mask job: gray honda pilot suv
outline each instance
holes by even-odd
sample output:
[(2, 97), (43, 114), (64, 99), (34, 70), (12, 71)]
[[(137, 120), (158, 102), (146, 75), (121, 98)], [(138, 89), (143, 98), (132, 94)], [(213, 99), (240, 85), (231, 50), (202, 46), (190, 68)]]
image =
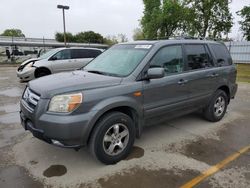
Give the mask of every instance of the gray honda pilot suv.
[(135, 138), (139, 138), (144, 127), (148, 125), (155, 125), (170, 118), (179, 116), (199, 110), (203, 112), (205, 118), (213, 123), (222, 119), (227, 109), (230, 99), (234, 98), (237, 89), (236, 78), (236, 66), (232, 63), (232, 59), (225, 45), (215, 41), (197, 40), (163, 40), (161, 41), (140, 41), (115, 45), (92, 61), (83, 69), (72, 72), (60, 73), (42, 78), (29, 82), (22, 96), (20, 116), (23, 127), (32, 132), (34, 136), (51, 144), (63, 147), (78, 149), (87, 145), (92, 153), (97, 159), (106, 164), (113, 164), (127, 157), (133, 145)]

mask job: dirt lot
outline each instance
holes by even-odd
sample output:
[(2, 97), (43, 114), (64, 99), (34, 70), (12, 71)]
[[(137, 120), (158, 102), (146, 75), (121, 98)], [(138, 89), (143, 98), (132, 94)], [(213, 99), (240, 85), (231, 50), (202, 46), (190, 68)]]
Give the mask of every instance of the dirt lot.
[(170, 121), (160, 125), (156, 125), (145, 129), (141, 138), (135, 142), (134, 150), (126, 160), (122, 161), (115, 165), (106, 166), (93, 159), (86, 149), (81, 149), (78, 153), (73, 150), (59, 148), (45, 143), (33, 137), (31, 133), (24, 131), (20, 124), (18, 112), (19, 110), (19, 99), (25, 84), (19, 82), (15, 75), (15, 67), (0, 67), (0, 188), (11, 187), (9, 188), (20, 187), (30, 188), (37, 187), (76, 187), (83, 188), (87, 187), (120, 188), (141, 188), (180, 187), (199, 175), (211, 167), (222, 161), (232, 154), (238, 154), (241, 156), (201, 182), (195, 187), (231, 187), (244, 188), (250, 186), (250, 151), (243, 154), (239, 153), (240, 149), (250, 145), (250, 84), (244, 83), (240, 83), (236, 99), (232, 101), (225, 117), (221, 122), (215, 123), (211, 123), (203, 120), (199, 114), (193, 114)]

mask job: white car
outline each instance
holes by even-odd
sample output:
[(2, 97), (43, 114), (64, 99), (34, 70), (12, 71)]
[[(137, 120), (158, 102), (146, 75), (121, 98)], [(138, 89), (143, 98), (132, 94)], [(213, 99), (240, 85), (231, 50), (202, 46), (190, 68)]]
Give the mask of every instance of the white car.
[(79, 48), (73, 47), (75, 48), (59, 48), (53, 49), (44, 54), (38, 58), (35, 58), (27, 60), (22, 63), (17, 70), (17, 77), (19, 77), (21, 81), (28, 81), (37, 78), (55, 73), (66, 71), (72, 71), (83, 67), (94, 58), (101, 54), (104, 50), (103, 49), (91, 48)]

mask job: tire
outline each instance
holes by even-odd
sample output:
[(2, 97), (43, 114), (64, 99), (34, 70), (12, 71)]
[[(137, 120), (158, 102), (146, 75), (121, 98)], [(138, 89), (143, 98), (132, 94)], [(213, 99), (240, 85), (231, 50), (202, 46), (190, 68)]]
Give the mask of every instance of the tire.
[(49, 70), (45, 69), (38, 69), (35, 73), (35, 77), (38, 78), (45, 76), (52, 74), (51, 73)]
[(125, 114), (118, 112), (112, 112), (103, 116), (98, 122), (92, 134), (88, 145), (91, 153), (96, 159), (107, 165), (114, 164), (127, 157), (131, 150), (134, 143), (135, 137), (135, 126), (133, 121), (130, 117)]
[(204, 110), (204, 117), (209, 121), (213, 122), (217, 122), (221, 120), (224, 116), (227, 110), (228, 102), (228, 97), (226, 93), (222, 90), (217, 90), (213, 96), (209, 104)]

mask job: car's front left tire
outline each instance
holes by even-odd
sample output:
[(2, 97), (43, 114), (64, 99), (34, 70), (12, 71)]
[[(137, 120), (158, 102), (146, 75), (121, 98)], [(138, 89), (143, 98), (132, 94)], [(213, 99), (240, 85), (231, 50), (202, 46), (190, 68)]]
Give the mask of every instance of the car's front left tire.
[(97, 159), (103, 163), (108, 164), (114, 164), (126, 158), (129, 154), (132, 148), (135, 138), (135, 128), (133, 120), (127, 115), (123, 113), (119, 112), (112, 112), (103, 116), (98, 122), (91, 136), (89, 143), (89, 148), (93, 156)]
[(44, 68), (40, 68), (36, 70), (35, 73), (35, 78), (38, 78), (49, 75), (51, 74), (50, 70)]

